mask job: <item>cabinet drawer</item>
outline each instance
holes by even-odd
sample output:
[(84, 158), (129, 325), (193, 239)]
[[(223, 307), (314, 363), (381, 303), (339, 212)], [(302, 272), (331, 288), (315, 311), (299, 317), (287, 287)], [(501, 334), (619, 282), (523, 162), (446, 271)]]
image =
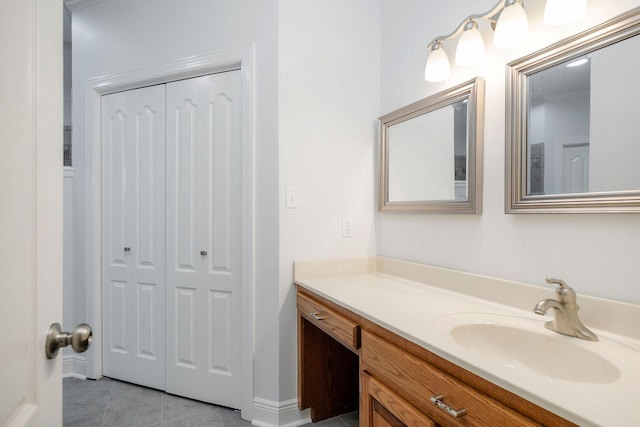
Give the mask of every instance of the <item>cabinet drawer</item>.
[[(432, 419), (439, 425), (462, 426), (487, 425), (504, 425), (533, 426), (538, 425), (527, 418), (443, 372), (428, 363), (369, 333), (363, 331), (361, 355), (362, 369), (368, 372)], [(457, 411), (458, 417), (454, 417)]]
[(362, 373), (362, 382), (363, 406), (361, 409), (360, 416), (365, 426), (406, 426), (437, 427), (434, 422), (415, 408), (404, 401), (403, 399), (381, 383), (366, 373)]
[(354, 352), (360, 347), (360, 327), (354, 322), (329, 309), (322, 304), (309, 298), (304, 295), (298, 294), (297, 299), (297, 307), (300, 315), (341, 343)]

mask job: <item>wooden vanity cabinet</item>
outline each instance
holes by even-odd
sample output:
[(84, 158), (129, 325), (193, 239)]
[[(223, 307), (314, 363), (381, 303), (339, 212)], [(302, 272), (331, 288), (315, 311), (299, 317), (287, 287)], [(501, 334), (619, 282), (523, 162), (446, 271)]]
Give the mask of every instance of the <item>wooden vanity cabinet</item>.
[(316, 422), (352, 411), (357, 410), (359, 405), (359, 367), (360, 327), (356, 322), (331, 309), (327, 305), (298, 292), (297, 301), (298, 323), (298, 400), (300, 409), (310, 408), (311, 421)]
[(436, 427), (435, 422), (422, 413), (397, 394), (367, 373), (368, 372), (362, 372), (362, 381), (360, 421), (360, 426), (391, 427), (414, 426)]
[(314, 422), (356, 409), (359, 394), (360, 427), (485, 426), (574, 426), (576, 425), (452, 363), (382, 327), (304, 288), (298, 286), (299, 404), (301, 409), (310, 408)]
[[(361, 370), (369, 374), (390, 389), (396, 392), (405, 405), (416, 408), (438, 426), (459, 426), (482, 425), (513, 426), (534, 426), (539, 425), (453, 377), (441, 371), (427, 362), (408, 353), (375, 335), (364, 331), (362, 338)], [(363, 413), (372, 413), (372, 408), (366, 408), (366, 398), (362, 409)], [(367, 426), (374, 424), (363, 424)]]

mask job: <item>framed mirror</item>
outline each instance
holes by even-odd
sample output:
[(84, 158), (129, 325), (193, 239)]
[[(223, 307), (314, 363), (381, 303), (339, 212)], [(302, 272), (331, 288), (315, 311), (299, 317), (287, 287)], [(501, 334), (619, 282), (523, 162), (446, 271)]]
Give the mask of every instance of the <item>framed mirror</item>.
[(480, 214), (482, 209), (482, 152), (484, 97), (484, 82), (480, 77), (428, 97), (380, 117), (380, 168), (379, 211)]
[(640, 98), (640, 8), (636, 8), (623, 15), (508, 64), (507, 71), (507, 140), (506, 213), (575, 213), (640, 212), (640, 139), (638, 129), (640, 118), (637, 105)]

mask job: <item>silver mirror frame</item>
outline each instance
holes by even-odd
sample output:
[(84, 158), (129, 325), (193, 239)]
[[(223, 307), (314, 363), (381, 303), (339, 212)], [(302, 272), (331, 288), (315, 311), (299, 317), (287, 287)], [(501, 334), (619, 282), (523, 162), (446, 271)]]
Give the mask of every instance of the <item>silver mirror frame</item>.
[[(468, 214), (480, 214), (482, 210), (482, 188), (484, 117), (484, 81), (480, 76), (466, 82), (428, 97), (379, 117), (380, 157), (379, 182), (379, 195), (378, 199), (379, 211), (384, 212), (443, 213)], [(468, 194), (467, 200), (461, 201), (450, 200), (400, 201), (389, 201), (388, 158), (388, 128), (394, 125), (460, 101), (468, 98), (467, 109), (467, 126), (468, 164), (467, 168)]]
[(640, 190), (543, 195), (527, 195), (527, 149), (527, 77), (535, 73), (631, 37), (640, 34), (640, 6), (611, 20), (576, 35), (572, 36), (543, 49), (507, 64), (506, 105), (506, 166), (505, 189), (505, 213), (615, 213), (640, 212)]

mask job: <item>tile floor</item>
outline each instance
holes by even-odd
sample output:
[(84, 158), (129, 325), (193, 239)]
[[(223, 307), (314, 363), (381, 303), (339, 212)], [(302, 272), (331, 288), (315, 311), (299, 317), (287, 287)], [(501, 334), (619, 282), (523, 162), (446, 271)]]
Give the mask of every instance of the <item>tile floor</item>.
[[(208, 404), (172, 395), (156, 390), (106, 378), (97, 381), (68, 378), (63, 380), (63, 427), (70, 427), (186, 427), (232, 427), (251, 426), (249, 422), (242, 420), (238, 412), (228, 408)], [(340, 427), (358, 427), (358, 416), (355, 412), (314, 424), (309, 423), (305, 426)]]

